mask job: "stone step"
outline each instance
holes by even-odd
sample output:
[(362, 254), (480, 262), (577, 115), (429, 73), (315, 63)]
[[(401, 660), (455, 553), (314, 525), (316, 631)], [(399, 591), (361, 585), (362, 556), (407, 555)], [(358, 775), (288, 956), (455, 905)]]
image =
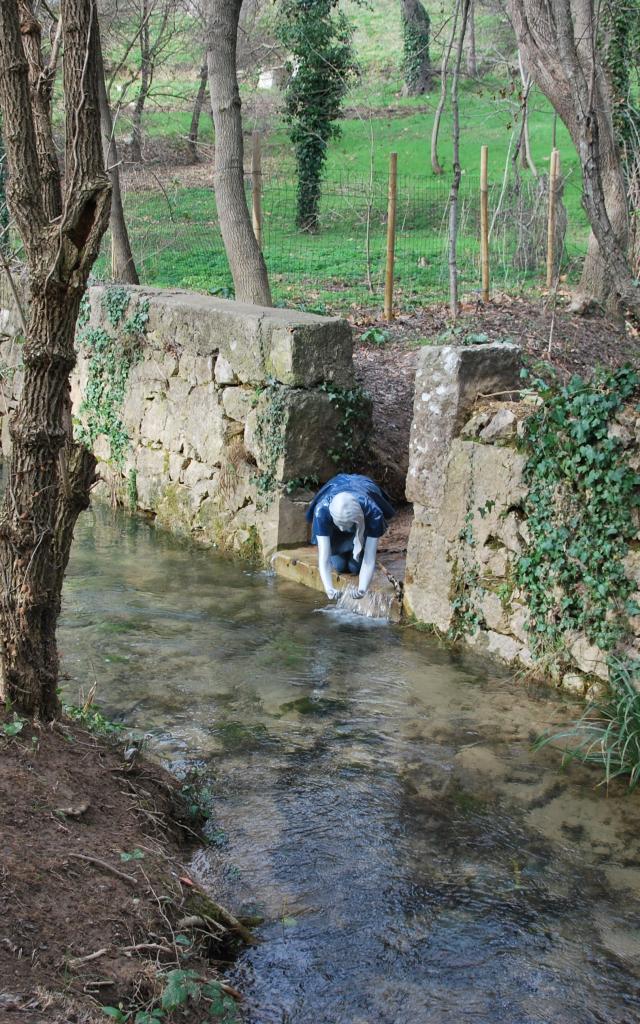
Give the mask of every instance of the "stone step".
[[(341, 606), (350, 611), (370, 617), (384, 617), (393, 622), (400, 622), (402, 609), (399, 595), (385, 573), (378, 568), (375, 573), (367, 595), (361, 600), (352, 599), (347, 596), (341, 601)], [(313, 546), (304, 546), (299, 548), (279, 550), (272, 558), (271, 564), (276, 574), (284, 578), (322, 592), (324, 591), (318, 568), (317, 548)], [(357, 577), (333, 572), (333, 579), (335, 588), (343, 591), (357, 583)]]

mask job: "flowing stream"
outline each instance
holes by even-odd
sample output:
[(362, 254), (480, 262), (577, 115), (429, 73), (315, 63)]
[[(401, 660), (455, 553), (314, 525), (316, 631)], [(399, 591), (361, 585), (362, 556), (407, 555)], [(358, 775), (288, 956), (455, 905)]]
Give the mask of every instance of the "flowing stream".
[(216, 802), (211, 845), (194, 856), (193, 873), (236, 911), (262, 914), (261, 945), (242, 954), (229, 975), (246, 993), (246, 1019), (253, 1024), (593, 1024), (636, 1024), (640, 1019), (640, 797), (594, 787), (598, 776), (578, 765), (562, 771), (556, 751), (531, 752), (531, 738), (578, 715), (578, 707), (498, 672), (495, 666), (451, 652), (424, 634), (324, 608), (322, 596), (264, 573), (253, 572), (124, 516), (98, 510), (81, 517), (65, 589), (60, 641), (69, 700), (97, 679), (99, 701), (106, 714), (151, 734), (153, 746), (175, 769), (198, 765), (209, 775)]

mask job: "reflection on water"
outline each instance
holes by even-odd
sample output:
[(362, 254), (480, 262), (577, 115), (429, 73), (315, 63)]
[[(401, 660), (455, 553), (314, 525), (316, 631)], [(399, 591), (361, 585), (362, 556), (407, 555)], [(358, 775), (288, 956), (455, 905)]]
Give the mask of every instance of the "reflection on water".
[(65, 590), (61, 643), (71, 699), (95, 680), (107, 713), (153, 734), (155, 745), (171, 763), (209, 766), (216, 794), (216, 825), (227, 841), (197, 853), (192, 870), (235, 907), (265, 915), (261, 945), (242, 955), (233, 977), (247, 994), (247, 1019), (254, 1024), (476, 1024), (635, 1024), (640, 1018), (640, 801), (616, 788), (608, 798), (580, 766), (561, 772), (553, 750), (533, 754), (529, 742), (540, 730), (574, 717), (576, 707), (497, 675), (494, 667), (453, 654), (414, 630), (393, 628), (345, 613), (317, 614), (323, 598), (296, 585), (241, 568), (138, 523), (102, 511), (82, 517)]

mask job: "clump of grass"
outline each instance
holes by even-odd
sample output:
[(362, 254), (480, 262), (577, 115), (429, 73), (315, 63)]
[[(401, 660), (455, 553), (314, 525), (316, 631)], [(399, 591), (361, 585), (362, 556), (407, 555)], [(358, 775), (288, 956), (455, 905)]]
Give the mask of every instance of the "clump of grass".
[(573, 726), (557, 733), (542, 736), (535, 744), (536, 750), (546, 745), (560, 746), (563, 751), (563, 762), (575, 760), (601, 768), (604, 775), (599, 785), (608, 785), (616, 778), (628, 776), (628, 788), (633, 791), (640, 781), (640, 671), (640, 661), (613, 663), (609, 691), (606, 697), (589, 702), (582, 716)]

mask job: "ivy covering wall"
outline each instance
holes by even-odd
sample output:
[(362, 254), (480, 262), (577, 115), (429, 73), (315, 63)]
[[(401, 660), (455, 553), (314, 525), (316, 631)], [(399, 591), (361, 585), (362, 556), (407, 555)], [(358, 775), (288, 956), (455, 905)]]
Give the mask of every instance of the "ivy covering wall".
[(576, 376), (564, 385), (547, 369), (545, 375), (528, 379), (541, 401), (539, 408), (523, 422), (522, 450), (528, 455), (524, 475), (529, 488), (524, 507), (530, 539), (525, 553), (517, 560), (516, 579), (526, 594), (530, 617), (528, 630), (534, 655), (541, 657), (554, 650), (561, 656), (566, 635), (579, 632), (609, 655), (630, 637), (630, 620), (640, 614), (640, 609), (634, 596), (638, 585), (626, 575), (624, 560), (638, 533), (638, 509), (640, 505), (640, 473), (624, 441), (631, 438), (629, 428), (615, 418), (628, 407), (628, 422), (633, 423), (633, 405), (639, 415), (640, 376), (630, 366), (610, 372), (600, 371), (590, 383)]

